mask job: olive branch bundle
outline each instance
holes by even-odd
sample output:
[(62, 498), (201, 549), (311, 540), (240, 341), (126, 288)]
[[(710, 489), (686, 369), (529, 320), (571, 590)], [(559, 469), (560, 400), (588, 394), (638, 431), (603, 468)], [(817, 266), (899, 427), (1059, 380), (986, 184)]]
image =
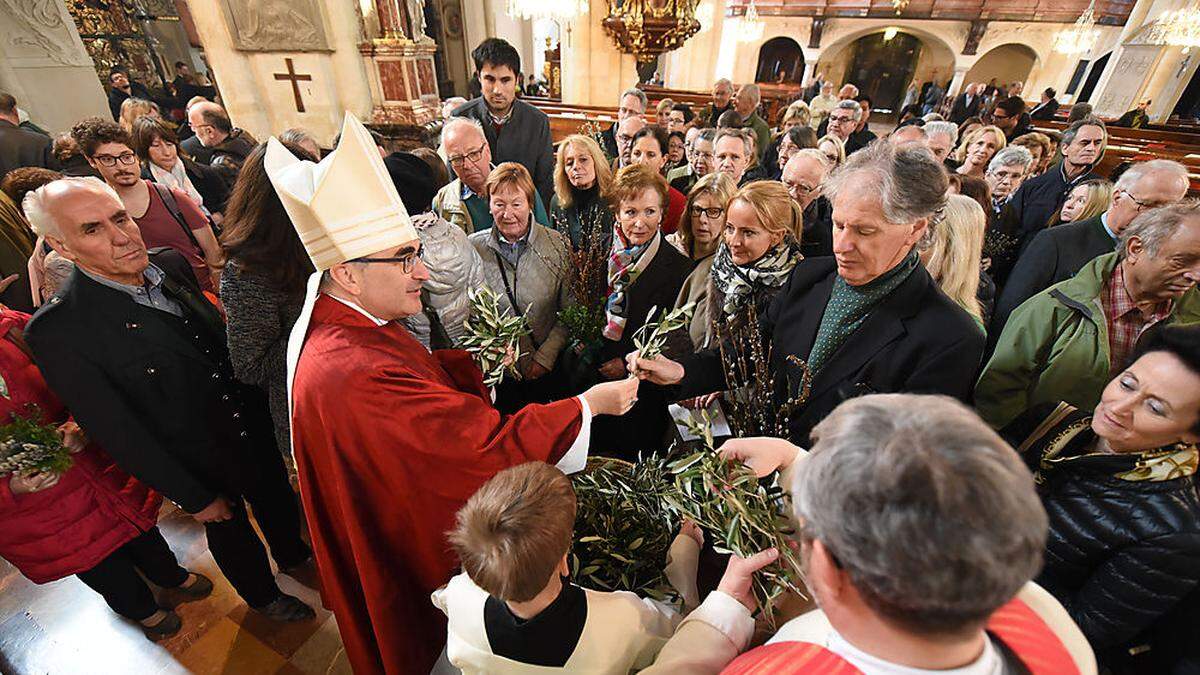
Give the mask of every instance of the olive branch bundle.
[(40, 423), (40, 416), (35, 406), (29, 406), (28, 415), (22, 416), (14, 413), (8, 423), (0, 427), (0, 476), (26, 471), (63, 473), (71, 467), (72, 463), (70, 452), (63, 444), (60, 434), (54, 425), (45, 425)]
[(571, 477), (578, 501), (575, 529), (576, 543), (571, 553), (572, 576), (578, 582), (588, 587), (609, 591), (623, 590), (665, 601), (672, 601), (679, 595), (669, 584), (664, 571), (665, 558), (678, 528), (678, 517), (667, 505), (666, 494), (672, 486), (665, 459), (653, 456), (633, 464), (617, 459), (589, 458), (587, 470)]
[(760, 481), (749, 467), (739, 462), (723, 459), (712, 447), (711, 417), (702, 411), (698, 420), (693, 416), (688, 425), (693, 434), (705, 440), (706, 448), (670, 463), (666, 468), (673, 476), (674, 489), (664, 495), (671, 510), (694, 521), (718, 540), (713, 542), (715, 551), (746, 557), (771, 547), (780, 552), (776, 561), (756, 573), (751, 584), (760, 609), (769, 625), (776, 626), (775, 605), (786, 591), (805, 598), (802, 568), (799, 553), (790, 544), (793, 528), (788, 516), (790, 497), (778, 483), (778, 473)]
[(652, 359), (660, 355), (665, 347), (669, 334), (688, 325), (694, 312), (695, 303), (688, 304), (665, 313), (658, 322), (653, 319), (658, 306), (651, 307), (647, 314), (648, 320), (634, 333), (633, 342), (640, 359)]
[(529, 334), (529, 327), (524, 316), (513, 316), (510, 308), (502, 306), (500, 295), (485, 286), (468, 292), (471, 314), (465, 322), (466, 333), (462, 340), (463, 347), (474, 356), (484, 375), (484, 384), (492, 388), (503, 380), (506, 371), (515, 376), (519, 374), (515, 366), (521, 355), (520, 340)]

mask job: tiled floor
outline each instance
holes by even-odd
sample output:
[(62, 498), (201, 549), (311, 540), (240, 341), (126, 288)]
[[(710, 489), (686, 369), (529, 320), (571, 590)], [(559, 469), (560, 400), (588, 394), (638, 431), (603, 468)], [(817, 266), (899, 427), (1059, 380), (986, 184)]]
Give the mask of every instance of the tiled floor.
[(201, 675), (285, 675), (350, 673), (333, 616), (320, 607), (315, 570), (297, 574), (300, 579), (281, 574), (278, 581), (283, 591), (297, 596), (318, 610), (313, 621), (291, 624), (274, 623), (249, 610), (221, 575), (207, 549), (201, 526), (189, 517), (168, 507), (160, 520), (160, 528), (183, 566), (211, 577), (215, 585), (214, 594), (203, 601), (182, 605), (178, 610), (184, 624), (179, 634), (157, 644), (146, 639), (139, 628), (114, 614), (99, 596), (73, 577), (37, 587), (0, 559), (0, 675), (138, 675), (195, 673)]

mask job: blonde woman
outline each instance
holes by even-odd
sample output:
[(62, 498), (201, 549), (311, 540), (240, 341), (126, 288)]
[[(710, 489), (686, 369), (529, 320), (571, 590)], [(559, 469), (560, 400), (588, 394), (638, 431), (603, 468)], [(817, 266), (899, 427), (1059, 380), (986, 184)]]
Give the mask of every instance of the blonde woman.
[(692, 348), (697, 349), (704, 345), (709, 332), (708, 296), (711, 273), (716, 251), (726, 227), (726, 207), (738, 188), (725, 173), (715, 172), (701, 178), (688, 194), (684, 216), (676, 233), (669, 235), (667, 239), (692, 261), (694, 267), (684, 283), (675, 304), (678, 308), (694, 302), (695, 310), (689, 329)]
[(807, 104), (802, 101), (797, 101), (788, 106), (781, 121), (780, 131), (781, 135), (786, 133), (793, 127), (799, 125), (809, 126), (811, 119), (811, 111)]
[(1113, 192), (1113, 184), (1103, 179), (1092, 179), (1083, 182), (1073, 188), (1065, 201), (1057, 218), (1051, 221), (1054, 224), (1076, 222), (1093, 218), (1107, 211), (1111, 205)]
[(918, 248), (920, 257), (930, 275), (946, 295), (970, 314), (983, 330), (985, 323), (984, 310), (978, 297), (980, 285), (982, 247), (986, 220), (982, 207), (972, 198), (952, 193), (948, 197), (942, 220), (927, 230)]
[(155, 103), (144, 99), (134, 98), (127, 98), (121, 105), (119, 119), (119, 124), (127, 132), (132, 133), (133, 125), (134, 121), (143, 116), (149, 116), (159, 120), (162, 119), (159, 106)]
[(965, 137), (954, 157), (960, 165), (957, 169), (957, 173), (981, 178), (985, 176), (987, 167), (995, 153), (1007, 146), (1006, 139), (1002, 130), (992, 125), (987, 125), (976, 128)]
[(612, 171), (604, 154), (597, 142), (589, 136), (575, 134), (567, 137), (559, 145), (553, 177), (554, 191), (550, 206), (550, 219), (552, 227), (569, 238), (573, 247), (577, 249), (597, 245), (606, 250), (611, 242), (613, 218), (606, 196), (613, 179)]
[(838, 136), (828, 134), (818, 139), (817, 148), (827, 157), (833, 169), (844, 163), (846, 159), (845, 144)]
[(1009, 145), (1024, 147), (1029, 150), (1033, 158), (1033, 162), (1026, 178), (1031, 178), (1042, 173), (1052, 157), (1050, 138), (1041, 132), (1029, 132), (1014, 139)]
[(726, 225), (723, 239), (714, 258), (708, 301), (710, 323), (743, 320), (752, 306), (761, 314), (767, 304), (783, 286), (801, 256), (799, 246), (803, 225), (803, 213), (781, 182), (757, 181), (744, 186), (736, 192), (726, 208)]

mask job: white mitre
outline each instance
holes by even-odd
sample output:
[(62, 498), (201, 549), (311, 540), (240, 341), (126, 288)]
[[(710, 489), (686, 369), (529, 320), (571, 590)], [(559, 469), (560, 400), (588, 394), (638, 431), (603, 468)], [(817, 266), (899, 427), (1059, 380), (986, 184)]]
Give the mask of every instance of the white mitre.
[(307, 252), (318, 272), (327, 270), (334, 265), (396, 247), (419, 239), (418, 235), (384, 165), (373, 138), (353, 114), (346, 112), (338, 147), (318, 163), (298, 159), (273, 136), (269, 139), (264, 161), (265, 169)]

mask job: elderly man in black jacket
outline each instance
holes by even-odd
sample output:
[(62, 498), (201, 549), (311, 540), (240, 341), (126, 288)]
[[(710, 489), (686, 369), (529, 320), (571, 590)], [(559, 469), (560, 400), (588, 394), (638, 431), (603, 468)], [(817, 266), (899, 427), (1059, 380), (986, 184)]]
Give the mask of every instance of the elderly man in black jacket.
[(59, 168), (59, 164), (52, 152), (52, 142), (49, 137), (20, 126), (15, 97), (5, 92), (0, 92), (0, 180), (12, 169), (24, 167)]
[(1089, 116), (1074, 123), (1063, 132), (1061, 148), (1063, 159), (1039, 176), (1026, 180), (1010, 199), (995, 223), (994, 229), (1014, 241), (1010, 253), (993, 257), (991, 272), (998, 287), (1004, 286), (1020, 252), (1026, 248), (1036, 234), (1047, 227), (1052, 217), (1062, 206), (1070, 192), (1076, 185), (1090, 179), (1100, 177), (1091, 170), (1103, 157), (1107, 137), (1104, 122), (1097, 118)]
[(1090, 219), (1056, 226), (1038, 232), (1017, 262), (998, 300), (989, 337), (998, 338), (1009, 315), (1023, 302), (1049, 287), (1074, 276), (1083, 266), (1098, 256), (1113, 252), (1117, 244), (1117, 238), (1125, 227), (1144, 211), (1177, 202), (1186, 197), (1189, 187), (1188, 171), (1184, 166), (1171, 160), (1152, 160), (1135, 164), (1126, 171), (1116, 183), (1111, 206), (1106, 212)]
[(529, 104), (516, 99), (516, 86), (520, 76), (520, 56), (512, 45), (500, 38), (489, 38), (481, 43), (472, 53), (483, 94), (453, 111), (454, 116), (472, 117), (482, 124), (495, 164), (511, 161), (521, 164), (528, 170), (544, 203), (549, 203), (553, 193), (554, 158), (548, 118), (546, 114)]
[(75, 263), (75, 271), (28, 325), (25, 336), (46, 379), (87, 433), (105, 448), (118, 465), (172, 501), (205, 525), (209, 547), (219, 567), (248, 605), (274, 620), (293, 621), (313, 618), (313, 609), (278, 588), (263, 546), (248, 519), (246, 501), (251, 505), (279, 568), (286, 570), (306, 563), (312, 553), (303, 541), (296, 502), (274, 440), (273, 429), (263, 394), (236, 381), (227, 354), (224, 326), (217, 310), (204, 299), (186, 260), (170, 248), (147, 252), (136, 225), (111, 187), (95, 178), (68, 178), (50, 183), (27, 196), (25, 203), (31, 225), (59, 254)]
[[(984, 335), (968, 314), (944, 295), (918, 260), (914, 247), (926, 230), (931, 217), (944, 205), (948, 181), (945, 172), (928, 149), (877, 142), (853, 155), (823, 188), (833, 204), (834, 257), (808, 259), (795, 267), (787, 283), (761, 319), (761, 334), (772, 343), (770, 352), (776, 407), (796, 398), (802, 381), (811, 376), (811, 391), (789, 417), (789, 439), (807, 447), (811, 429), (844, 400), (868, 393), (937, 393), (968, 400), (984, 347)], [(719, 350), (705, 350), (676, 362), (660, 357), (642, 360), (635, 352), (626, 359), (637, 377), (674, 388), (671, 393), (679, 400), (729, 388)]]

